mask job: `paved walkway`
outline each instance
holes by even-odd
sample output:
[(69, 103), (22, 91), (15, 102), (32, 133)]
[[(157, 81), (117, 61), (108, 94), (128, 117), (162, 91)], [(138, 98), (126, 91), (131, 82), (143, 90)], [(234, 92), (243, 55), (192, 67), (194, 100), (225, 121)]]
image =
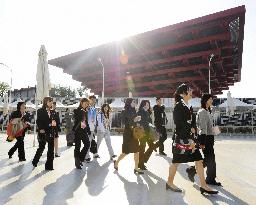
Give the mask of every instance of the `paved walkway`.
[[(189, 165), (185, 164), (180, 165), (174, 182), (185, 190), (184, 194), (165, 191), (165, 184), (168, 174), (168, 168), (171, 161), (170, 138), (166, 141), (165, 145), (168, 156), (164, 157), (154, 153), (148, 163), (148, 170), (144, 175), (139, 176), (133, 175), (133, 155), (128, 155), (119, 165), (119, 169), (118, 173), (114, 171), (113, 164), (109, 159), (106, 146), (103, 140), (99, 153), (101, 158), (85, 165), (82, 170), (74, 169), (73, 148), (66, 147), (65, 136), (60, 135), (60, 143), (61, 157), (54, 160), (54, 171), (48, 172), (44, 171), (44, 163), (46, 159), (46, 151), (42, 157), (37, 168), (33, 169), (31, 162), (36, 150), (32, 145), (33, 135), (27, 136), (25, 142), (27, 162), (18, 162), (17, 153), (10, 161), (7, 156), (7, 151), (14, 144), (5, 142), (4, 134), (0, 134), (0, 204), (25, 204), (29, 205), (33, 204), (56, 205), (72, 204), (77, 205), (81, 204), (86, 205), (104, 204), (123, 205), (129, 204), (134, 205), (171, 205), (175, 204), (179, 205), (186, 204), (192, 205), (223, 204), (247, 204), (256, 205), (256, 156), (255, 152), (256, 148), (256, 138), (243, 139), (241, 138), (230, 138), (218, 137), (216, 144), (216, 148), (217, 170), (218, 180), (222, 182), (223, 187), (216, 187), (221, 193), (217, 196), (202, 196), (198, 190), (198, 177), (193, 185), (188, 179), (185, 170)], [(116, 154), (120, 153), (121, 149), (122, 137), (118, 136), (112, 136), (112, 143)]]

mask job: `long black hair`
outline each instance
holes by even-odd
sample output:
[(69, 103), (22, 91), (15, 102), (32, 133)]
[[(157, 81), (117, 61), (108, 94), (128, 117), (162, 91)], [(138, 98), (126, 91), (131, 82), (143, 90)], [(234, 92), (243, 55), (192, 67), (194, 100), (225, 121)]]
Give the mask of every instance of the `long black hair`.
[(21, 112), (20, 111), (20, 109), (23, 104), (25, 104), (25, 102), (18, 102), (17, 105), (17, 111)]
[[(109, 118), (109, 114), (111, 109), (109, 105), (109, 104), (106, 103), (101, 106), (101, 111), (104, 115), (105, 117)], [(107, 113), (105, 113), (104, 108), (107, 107), (108, 107), (108, 109)]]
[(142, 100), (139, 107), (139, 110), (143, 109), (143, 108), (146, 104), (147, 102), (149, 105), (149, 111), (150, 109), (150, 101), (148, 100)]
[[(135, 100), (133, 98), (128, 98), (125, 100), (125, 105), (124, 108), (125, 110), (130, 110), (130, 109), (133, 109), (131, 106), (131, 103)], [(134, 108), (134, 109), (136, 109)]]
[(201, 107), (207, 110), (211, 113), (211, 109), (209, 106), (208, 110), (206, 106), (207, 101), (211, 98), (213, 98), (213, 96), (212, 95), (208, 93), (204, 93), (201, 98)]
[(184, 83), (179, 86), (178, 87), (175, 92), (174, 94), (175, 102), (176, 103), (180, 101), (181, 101), (182, 97), (181, 98), (181, 94), (183, 94), (187, 95), (190, 87), (186, 84)]

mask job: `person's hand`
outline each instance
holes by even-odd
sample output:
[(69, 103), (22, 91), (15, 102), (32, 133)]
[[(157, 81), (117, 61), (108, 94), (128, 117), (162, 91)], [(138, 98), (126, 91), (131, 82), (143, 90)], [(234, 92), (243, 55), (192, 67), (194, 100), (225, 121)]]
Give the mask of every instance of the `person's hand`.
[(38, 131), (41, 133), (45, 133), (45, 131), (46, 130), (42, 129)]
[(141, 116), (136, 116), (138, 117), (135, 117), (134, 121), (136, 122), (141, 121)]
[(190, 146), (191, 149), (194, 149), (196, 145), (195, 143), (192, 143)]
[(202, 149), (205, 149), (205, 145), (200, 145), (201, 150)]
[(195, 133), (195, 129), (193, 128), (191, 128), (191, 132), (194, 134)]
[(52, 120), (52, 124), (51, 125), (52, 127), (56, 127), (56, 121), (54, 120)]

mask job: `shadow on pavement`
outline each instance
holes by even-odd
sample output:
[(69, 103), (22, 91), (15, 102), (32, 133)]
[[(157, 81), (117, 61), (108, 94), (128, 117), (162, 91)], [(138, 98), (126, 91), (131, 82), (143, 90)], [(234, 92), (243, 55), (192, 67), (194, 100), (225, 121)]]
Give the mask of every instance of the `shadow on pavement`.
[(127, 199), (130, 205), (140, 204), (141, 205), (149, 205), (147, 198), (148, 194), (148, 190), (147, 185), (143, 183), (143, 181), (139, 175), (137, 177), (137, 182), (133, 182), (129, 181), (122, 176), (117, 172), (116, 173), (116, 174), (123, 183), (124, 184), (124, 188), (126, 193)]
[[(215, 189), (219, 191), (219, 194), (215, 195), (202, 195), (206, 198), (214, 205), (218, 205), (223, 203), (227, 204), (238, 205), (247, 205), (249, 204), (245, 202), (234, 195), (226, 190), (222, 187), (215, 187), (217, 186), (211, 188)], [(192, 186), (197, 189), (199, 192), (199, 186), (195, 184)], [(221, 196), (222, 193), (225, 196)]]
[(27, 168), (31, 171), (26, 172), (23, 174), (15, 181), (2, 188), (1, 187), (0, 204), (5, 204), (10, 201), (12, 196), (19, 192), (24, 188), (35, 181), (42, 176), (48, 172), (44, 171), (43, 171), (34, 176), (29, 179), (27, 179), (30, 175), (32, 171), (32, 169), (31, 168)]
[(70, 173), (63, 175), (59, 178), (58, 177), (57, 181), (48, 185), (44, 188), (46, 195), (43, 200), (43, 205), (58, 204), (64, 205), (67, 204), (66, 200), (74, 197), (74, 193), (79, 187), (83, 182), (83, 179), (87, 171), (83, 170), (77, 170), (75, 167)]
[[(168, 190), (168, 192), (165, 188), (166, 181), (161, 178), (153, 173), (148, 171), (142, 176), (146, 182), (148, 186), (148, 190), (149, 194), (148, 195), (150, 204), (172, 204), (187, 205), (187, 204), (184, 200), (184, 193), (176, 193)], [(156, 179), (156, 183), (154, 182)]]
[(103, 164), (104, 165), (99, 165), (98, 161), (96, 160), (94, 160), (90, 165), (87, 170), (87, 177), (85, 181), (85, 184), (88, 188), (88, 193), (93, 196), (96, 196), (100, 194), (106, 187), (107, 186), (104, 186), (105, 179), (107, 176), (109, 171), (109, 167), (111, 163), (114, 163), (111, 161), (109, 161)]

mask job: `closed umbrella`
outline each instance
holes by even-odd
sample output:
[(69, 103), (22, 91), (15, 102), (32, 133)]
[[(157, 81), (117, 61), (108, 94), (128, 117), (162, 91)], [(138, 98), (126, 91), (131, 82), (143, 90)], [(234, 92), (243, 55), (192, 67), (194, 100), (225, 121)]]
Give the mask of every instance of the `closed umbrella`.
[(26, 102), (26, 107), (28, 110), (32, 110), (32, 111), (36, 109), (36, 105), (34, 104), (30, 101)]
[[(38, 102), (43, 100), (43, 98), (49, 96), (49, 91), (51, 88), (49, 71), (48, 66), (47, 56), (47, 52), (44, 45), (41, 45), (41, 47), (38, 56), (38, 60), (36, 78), (37, 82), (36, 89), (36, 109), (37, 111), (38, 103)], [(35, 146), (36, 125), (37, 113), (38, 112), (36, 112), (34, 130), (34, 137), (33, 146)]]
[(41, 46), (38, 56), (39, 54), (37, 69), (36, 78), (37, 82), (36, 91), (36, 100), (38, 101), (42, 101), (44, 97), (50, 96), (49, 95), (49, 91), (51, 88), (49, 70), (48, 68), (47, 53), (44, 45)]

